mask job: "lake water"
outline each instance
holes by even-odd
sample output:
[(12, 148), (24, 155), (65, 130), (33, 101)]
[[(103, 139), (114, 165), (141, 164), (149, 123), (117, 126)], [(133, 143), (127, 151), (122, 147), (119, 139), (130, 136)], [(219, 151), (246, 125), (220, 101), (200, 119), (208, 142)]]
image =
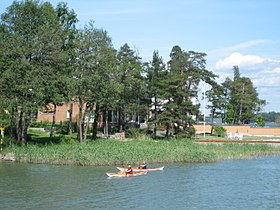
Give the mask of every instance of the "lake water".
[(0, 162), (0, 209), (146, 209), (213, 209), (280, 209), (280, 156), (266, 157), (249, 160), (236, 160), (202, 164), (166, 164), (164, 171), (150, 172), (146, 175), (134, 177), (112, 178), (107, 178), (105, 171), (118, 171), (113, 167), (91, 167), (59, 166), (28, 164), (22, 164), (10, 162)]

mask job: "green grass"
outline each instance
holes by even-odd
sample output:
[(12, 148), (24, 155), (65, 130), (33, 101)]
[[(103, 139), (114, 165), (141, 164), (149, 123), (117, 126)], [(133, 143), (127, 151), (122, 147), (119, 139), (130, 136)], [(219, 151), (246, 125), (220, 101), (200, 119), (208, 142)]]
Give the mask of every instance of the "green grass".
[[(74, 136), (63, 137), (63, 142), (61, 139), (62, 137), (56, 136), (56, 142), (47, 142), (38, 137), (32, 136), (33, 141), (26, 146), (15, 146), (5, 147), (3, 151), (5, 153), (11, 152), (15, 154), (16, 161), (22, 162), (33, 163), (61, 164), (74, 165), (117, 165), (138, 164), (142, 159), (150, 163), (165, 163), (188, 162), (211, 162), (230, 159), (248, 159), (256, 156), (273, 155), (280, 155), (280, 147), (276, 147), (263, 144), (230, 143), (218, 144), (204, 144), (196, 143), (191, 140), (180, 140), (176, 139), (164, 140), (154, 140), (147, 138), (141, 138), (141, 140), (136, 140), (124, 141), (109, 139), (100, 139), (96, 141), (87, 141), (81, 144), (74, 140)], [(41, 137), (46, 140), (46, 136)], [(33, 143), (37, 141), (38, 143)]]

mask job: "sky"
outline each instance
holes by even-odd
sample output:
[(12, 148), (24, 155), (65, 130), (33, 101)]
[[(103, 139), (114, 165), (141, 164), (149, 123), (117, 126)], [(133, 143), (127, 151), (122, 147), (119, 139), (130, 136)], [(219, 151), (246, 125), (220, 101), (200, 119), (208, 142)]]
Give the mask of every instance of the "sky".
[[(115, 48), (118, 49), (126, 43), (142, 57), (143, 61), (150, 61), (156, 49), (166, 63), (169, 59), (169, 55), (173, 46), (178, 45), (185, 51), (205, 52), (207, 61), (206, 68), (219, 76), (218, 83), (224, 82), (226, 77), (233, 78), (233, 65), (238, 65), (241, 76), (250, 78), (256, 88), (260, 98), (266, 100), (268, 104), (262, 110), (266, 112), (273, 111), (280, 112), (280, 32), (279, 28), (280, 22), (280, 0), (274, 0), (162, 0), (65, 0), (69, 8), (74, 10), (79, 20), (78, 28), (82, 28), (91, 20), (95, 21), (95, 27), (105, 29), (112, 39)], [(12, 4), (13, 0), (0, 0), (0, 14), (4, 13), (7, 7)], [(48, 0), (55, 7), (62, 0)]]

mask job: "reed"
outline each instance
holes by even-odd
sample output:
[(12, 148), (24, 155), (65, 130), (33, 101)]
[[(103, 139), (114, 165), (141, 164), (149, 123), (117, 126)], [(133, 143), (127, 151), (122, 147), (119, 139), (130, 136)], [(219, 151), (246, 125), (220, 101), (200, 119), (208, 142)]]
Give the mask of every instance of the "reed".
[(95, 141), (87, 141), (81, 144), (73, 142), (56, 144), (52, 143), (46, 144), (30, 144), (26, 146), (18, 146), (6, 147), (3, 152), (7, 153), (9, 152), (15, 154), (16, 161), (20, 162), (35, 163), (57, 164), (64, 165), (118, 165), (137, 164), (141, 161), (144, 160), (150, 163), (165, 163), (188, 162), (213, 162), (221, 160), (234, 159), (248, 159), (256, 156), (273, 155), (280, 155), (280, 147), (271, 146), (263, 144), (259, 145), (255, 144), (237, 143), (211, 144), (202, 144), (196, 143), (190, 140), (180, 140), (176, 139), (164, 140), (154, 140), (146, 138), (145, 139), (137, 140), (124, 141), (108, 139), (102, 139)]

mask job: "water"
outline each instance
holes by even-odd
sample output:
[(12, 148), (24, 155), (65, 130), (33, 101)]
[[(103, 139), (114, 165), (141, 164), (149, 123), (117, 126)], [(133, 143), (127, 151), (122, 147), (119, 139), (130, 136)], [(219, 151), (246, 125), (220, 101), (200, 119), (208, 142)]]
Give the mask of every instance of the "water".
[(205, 164), (168, 164), (163, 171), (150, 172), (146, 175), (134, 177), (110, 178), (105, 175), (105, 171), (118, 171), (113, 167), (92, 167), (58, 166), (27, 164), (21, 164), (9, 162), (0, 162), (0, 209), (146, 209), (216, 209), (280, 209), (280, 179), (280, 156), (259, 158), (250, 160), (236, 160)]

